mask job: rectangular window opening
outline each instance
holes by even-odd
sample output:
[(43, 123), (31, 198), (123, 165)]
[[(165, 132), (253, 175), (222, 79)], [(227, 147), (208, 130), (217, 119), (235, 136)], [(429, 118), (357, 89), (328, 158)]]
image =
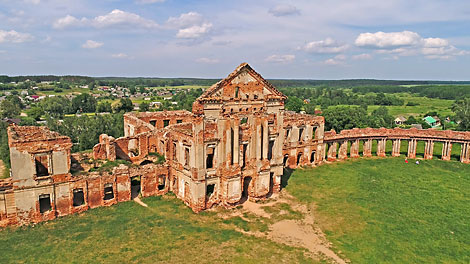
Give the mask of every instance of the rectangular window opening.
[(158, 190), (161, 191), (165, 189), (166, 179), (165, 175), (160, 175), (158, 178)]
[(166, 127), (169, 125), (170, 121), (171, 120), (165, 119), (167, 120), (163, 120), (163, 126)]
[(114, 199), (113, 184), (111, 183), (109, 183), (104, 185), (104, 198), (102, 199), (106, 200), (109, 200)]
[(214, 148), (208, 148), (207, 151), (206, 164), (206, 168), (209, 169), (214, 167), (213, 162), (214, 164)]
[(49, 174), (49, 159), (48, 155), (39, 155), (35, 157), (36, 175), (40, 177), (43, 176), (48, 176)]
[(183, 122), (183, 120), (179, 119), (177, 120), (177, 124), (179, 124)]
[(39, 201), (40, 213), (44, 213), (51, 210), (52, 208), (51, 203), (50, 194), (42, 194), (40, 195), (39, 196)]
[(156, 127), (156, 120), (151, 120), (150, 123), (152, 126)]
[(215, 190), (215, 184), (209, 184), (208, 186), (207, 184), (206, 191), (206, 197), (209, 198), (211, 197)]
[(76, 207), (80, 206), (85, 204), (84, 198), (84, 194), (83, 189), (79, 188), (80, 189), (74, 189), (73, 192), (73, 206)]
[(274, 140), (270, 140), (269, 142), (268, 149), (268, 160), (271, 160), (273, 155)]
[(189, 148), (185, 148), (185, 166), (189, 166), (190, 152)]

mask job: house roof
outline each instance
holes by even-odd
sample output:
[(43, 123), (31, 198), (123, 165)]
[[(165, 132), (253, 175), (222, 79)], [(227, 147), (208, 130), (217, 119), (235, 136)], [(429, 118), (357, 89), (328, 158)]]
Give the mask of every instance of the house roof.
[(397, 116), (399, 117), (395, 118), (395, 121), (399, 121), (404, 122), (407, 120), (404, 116)]
[(436, 121), (433, 117), (429, 116), (428, 116), (424, 118), (425, 121), (430, 124), (437, 122)]

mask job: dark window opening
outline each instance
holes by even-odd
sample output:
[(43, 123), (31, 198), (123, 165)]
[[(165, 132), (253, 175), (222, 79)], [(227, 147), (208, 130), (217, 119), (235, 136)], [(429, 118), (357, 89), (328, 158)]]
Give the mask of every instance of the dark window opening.
[(209, 169), (215, 167), (213, 166), (214, 158), (214, 148), (208, 148), (207, 151), (206, 164), (206, 168)]
[(50, 195), (48, 194), (41, 194), (40, 196), (39, 194), (39, 199), (40, 213), (44, 213), (51, 210), (52, 209)]
[(246, 200), (249, 196), (249, 188), (252, 178), (250, 177), (245, 177), (243, 181), (243, 187), (242, 196), (242, 200)]
[(165, 189), (166, 183), (166, 176), (164, 175), (160, 175), (158, 178), (158, 190), (161, 191)]
[(173, 160), (176, 161), (176, 149), (177, 149), (176, 145), (177, 147), (176, 143), (173, 143), (173, 153), (172, 157), (173, 155)]
[(247, 146), (248, 146), (247, 144), (243, 144), (242, 155), (242, 160), (243, 164), (242, 165), (242, 169), (245, 168), (246, 164), (246, 158)]
[(167, 120), (163, 120), (163, 126), (165, 127), (169, 125), (170, 121), (171, 120), (165, 119)]
[(283, 159), (283, 162), (284, 166), (288, 166), (288, 164), (287, 164), (289, 156), (287, 155), (285, 155)]
[(114, 198), (113, 185), (112, 183), (109, 183), (104, 185), (104, 198), (102, 199), (106, 200), (110, 200)]
[(239, 96), (239, 89), (238, 85), (235, 89), (235, 98), (238, 98)]
[(317, 127), (314, 127), (312, 133), (312, 139), (315, 139), (316, 137)]
[(246, 124), (248, 119), (247, 117), (243, 117), (240, 122), (240, 124)]
[(268, 125), (273, 125), (274, 124), (274, 120), (268, 120)]
[(189, 166), (190, 151), (189, 148), (185, 148), (185, 166)]
[(49, 164), (48, 159), (48, 155), (41, 155), (35, 157), (36, 175), (39, 176), (48, 176), (49, 174), (49, 169), (48, 171)]
[(269, 190), (268, 195), (271, 195), (273, 193), (274, 181), (274, 172), (270, 172), (270, 177)]
[(151, 120), (150, 123), (152, 126), (156, 127), (156, 120)]
[(272, 158), (274, 144), (274, 140), (270, 140), (268, 144), (268, 160), (271, 160)]
[(298, 141), (301, 141), (302, 139), (304, 129), (302, 128), (300, 128), (299, 131), (299, 137)]
[(299, 165), (300, 161), (301, 161), (302, 153), (299, 153), (297, 156), (297, 163), (296, 161), (297, 165)]
[(177, 124), (179, 124), (183, 122), (183, 120), (179, 119), (177, 120)]
[(73, 206), (76, 207), (80, 206), (85, 204), (84, 198), (84, 194), (83, 189), (79, 188), (81, 189), (74, 189), (73, 192)]
[(143, 165), (152, 164), (153, 162), (149, 160), (145, 160), (141, 162), (140, 165)]
[(207, 184), (206, 191), (206, 197), (209, 198), (211, 197), (214, 192), (215, 188), (215, 184), (209, 184), (208, 186)]
[(312, 164), (315, 160), (315, 152), (314, 150), (311, 154), (310, 161)]
[(136, 176), (131, 178), (131, 199), (138, 197), (141, 191), (141, 178), (140, 176)]
[(258, 99), (258, 95), (254, 95), (254, 99)]
[(290, 129), (286, 129), (286, 141), (288, 138), (290, 133)]

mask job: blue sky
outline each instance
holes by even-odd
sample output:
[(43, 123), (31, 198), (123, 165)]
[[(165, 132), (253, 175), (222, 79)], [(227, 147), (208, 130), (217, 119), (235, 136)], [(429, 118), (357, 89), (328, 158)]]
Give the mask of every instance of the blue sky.
[(204, 0), (197, 1), (159, 0), (96, 0), (92, 1), (68, 0), (0, 0), (0, 74), (16, 75), (37, 74), (75, 74), (95, 76), (205, 77), (222, 78), (242, 62), (247, 62), (267, 78), (343, 79), (352, 78), (456, 80), (470, 80), (470, 0), (389, 0), (385, 1), (369, 0), (342, 1), (332, 0), (269, 1), (265, 0), (250, 1)]

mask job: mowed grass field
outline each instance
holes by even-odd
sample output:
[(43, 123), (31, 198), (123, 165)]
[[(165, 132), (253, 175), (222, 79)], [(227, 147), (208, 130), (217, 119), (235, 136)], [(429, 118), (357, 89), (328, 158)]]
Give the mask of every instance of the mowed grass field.
[(266, 227), (261, 224), (251, 224), (244, 221), (239, 217), (224, 219), (218, 216), (216, 212), (205, 212), (195, 214), (179, 200), (172, 195), (141, 199), (150, 206), (146, 208), (134, 202), (125, 202), (110, 207), (93, 209), (81, 214), (68, 216), (31, 227), (10, 228), (0, 231), (0, 263), (312, 263), (312, 259), (304, 256), (306, 250), (277, 243), (267, 239), (243, 234), (235, 229), (251, 230)]
[(461, 163), (436, 160), (423, 161), (417, 166), (412, 159), (407, 165), (402, 158), (380, 158), (362, 159), (333, 163), (310, 169), (299, 169), (293, 172), (286, 188), (288, 192), (303, 202), (315, 207), (316, 221), (332, 243), (337, 252), (354, 263), (470, 263), (470, 165)]

